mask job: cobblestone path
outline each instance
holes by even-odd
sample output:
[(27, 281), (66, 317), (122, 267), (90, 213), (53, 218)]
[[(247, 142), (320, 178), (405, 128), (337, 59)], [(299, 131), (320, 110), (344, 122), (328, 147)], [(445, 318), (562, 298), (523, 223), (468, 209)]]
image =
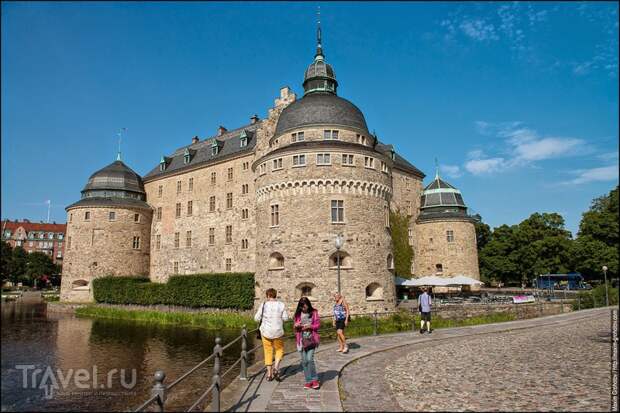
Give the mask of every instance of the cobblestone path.
[(523, 329), (407, 346), (370, 355), (345, 367), (342, 374), (343, 407), (347, 411), (602, 411), (610, 409), (610, 319), (608, 311), (596, 313), (586, 320)]
[[(349, 339), (350, 352), (346, 355), (336, 352), (336, 343), (320, 346), (315, 357), (322, 385), (320, 390), (303, 389), (303, 374), (299, 365), (299, 356), (297, 352), (286, 355), (281, 366), (285, 379), (281, 382), (266, 382), (264, 369), (259, 364), (251, 367), (248, 381), (236, 380), (222, 392), (222, 408), (226, 411), (346, 411), (459, 410), (607, 410), (609, 405), (610, 359), (609, 337), (599, 337), (599, 333), (609, 330), (609, 309), (595, 309), (540, 318), (485, 325), (443, 329), (424, 335), (414, 332)], [(421, 366), (425, 366), (423, 374), (418, 374)], [(538, 405), (527, 404), (538, 399)], [(497, 397), (487, 397), (492, 391)]]

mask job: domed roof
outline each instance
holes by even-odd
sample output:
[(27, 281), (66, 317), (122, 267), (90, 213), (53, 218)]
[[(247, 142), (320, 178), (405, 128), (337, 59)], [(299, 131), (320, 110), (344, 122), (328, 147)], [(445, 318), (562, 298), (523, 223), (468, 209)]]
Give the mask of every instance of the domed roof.
[(368, 131), (366, 122), (363, 114), (353, 103), (334, 94), (330, 93), (313, 93), (307, 95), (291, 104), (283, 110), (279, 118), (275, 133), (276, 136), (281, 134), (291, 129), (303, 126), (325, 124), (345, 126), (356, 128), (366, 132)]
[(144, 187), (141, 177), (135, 172), (121, 161), (117, 160), (111, 164), (99, 170), (92, 174), (82, 192), (94, 190), (118, 190), (135, 192), (145, 194)]
[(311, 63), (305, 72), (304, 81), (314, 77), (326, 77), (331, 78), (335, 80), (336, 78), (335, 73), (332, 66), (324, 61), (323, 59), (317, 59)]
[(423, 209), (427, 208), (448, 206), (466, 208), (460, 191), (448, 183), (439, 178), (439, 174), (436, 174), (435, 178), (424, 190), (422, 194), (420, 208)]

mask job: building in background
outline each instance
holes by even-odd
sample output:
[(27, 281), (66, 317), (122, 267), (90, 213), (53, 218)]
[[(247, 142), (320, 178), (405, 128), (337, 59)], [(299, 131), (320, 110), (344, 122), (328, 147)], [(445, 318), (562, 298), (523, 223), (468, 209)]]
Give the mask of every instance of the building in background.
[(21, 221), (1, 220), (1, 231), (2, 240), (8, 242), (13, 248), (20, 246), (29, 253), (34, 252), (41, 252), (50, 256), (55, 264), (62, 265), (64, 256), (66, 224), (36, 222), (32, 222), (26, 218)]

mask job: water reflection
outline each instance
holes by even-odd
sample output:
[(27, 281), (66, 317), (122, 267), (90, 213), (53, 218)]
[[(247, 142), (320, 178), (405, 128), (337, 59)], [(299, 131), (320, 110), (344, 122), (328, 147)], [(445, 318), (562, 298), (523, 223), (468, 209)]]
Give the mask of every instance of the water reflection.
[[(208, 331), (204, 329), (139, 323), (126, 321), (81, 319), (71, 315), (47, 314), (45, 305), (26, 305), (18, 303), (2, 303), (2, 410), (35, 410), (58, 411), (64, 410), (93, 411), (109, 410), (120, 411), (134, 408), (149, 396), (155, 370), (165, 370), (168, 384), (212, 353), (216, 334), (220, 336), (224, 344), (239, 336), (237, 330)], [(211, 384), (212, 364), (207, 364), (174, 389), (167, 401), (167, 409), (185, 409)], [(224, 354), (223, 371), (239, 357), (241, 346), (239, 341)], [(34, 381), (35, 385), (58, 383), (58, 387), (50, 398), (45, 386), (33, 388), (32, 371), (42, 369)], [(75, 381), (76, 369), (85, 369), (89, 380)], [(120, 377), (122, 371), (126, 382), (131, 382), (134, 370), (136, 383), (129, 389), (124, 387)], [(250, 335), (248, 348), (253, 348), (255, 339)], [(232, 380), (237, 372), (233, 371), (225, 381)]]

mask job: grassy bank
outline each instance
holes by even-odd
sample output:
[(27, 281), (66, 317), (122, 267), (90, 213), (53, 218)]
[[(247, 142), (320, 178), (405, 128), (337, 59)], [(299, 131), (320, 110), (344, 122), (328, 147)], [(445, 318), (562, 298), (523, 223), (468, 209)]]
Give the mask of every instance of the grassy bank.
[(253, 319), (247, 316), (233, 313), (195, 313), (173, 312), (166, 312), (143, 310), (132, 310), (116, 308), (92, 306), (86, 306), (81, 308), (76, 309), (76, 316), (82, 317), (116, 319), (149, 323), (170, 324), (185, 326), (200, 327), (208, 329), (219, 329), (230, 328), (241, 329), (244, 324), (250, 329), (255, 328), (255, 323)]

